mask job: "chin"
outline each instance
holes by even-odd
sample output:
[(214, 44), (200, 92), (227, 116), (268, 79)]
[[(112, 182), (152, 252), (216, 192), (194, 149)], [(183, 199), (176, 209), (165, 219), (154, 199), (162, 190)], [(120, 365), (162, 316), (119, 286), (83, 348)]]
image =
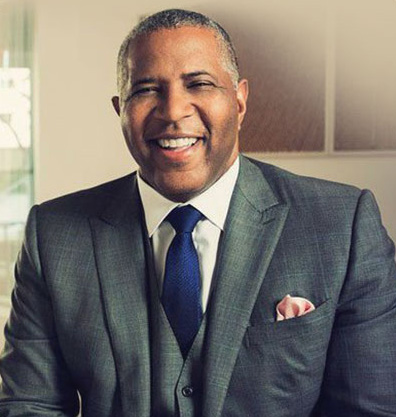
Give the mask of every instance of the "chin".
[(187, 201), (205, 191), (210, 185), (205, 177), (200, 173), (202, 175), (194, 175), (195, 179), (191, 172), (179, 172), (175, 175), (169, 175), (169, 173), (161, 178), (156, 178), (155, 184), (154, 188), (165, 197), (173, 201), (182, 202)]
[(167, 198), (173, 201), (177, 202), (181, 202), (183, 203), (202, 193), (206, 188), (204, 184), (200, 184), (199, 186), (183, 185), (179, 183), (177, 186), (171, 187), (167, 186), (159, 188), (158, 191)]

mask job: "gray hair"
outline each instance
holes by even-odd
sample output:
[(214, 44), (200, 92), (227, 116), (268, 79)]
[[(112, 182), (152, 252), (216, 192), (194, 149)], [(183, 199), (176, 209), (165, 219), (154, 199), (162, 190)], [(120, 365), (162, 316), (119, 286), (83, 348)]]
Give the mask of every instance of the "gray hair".
[(170, 9), (159, 12), (147, 17), (135, 26), (127, 36), (122, 43), (118, 54), (117, 67), (117, 84), (118, 90), (121, 96), (129, 75), (127, 61), (129, 45), (140, 35), (147, 35), (153, 32), (163, 29), (173, 29), (187, 26), (208, 28), (214, 31), (219, 41), (223, 51), (223, 58), (225, 69), (229, 72), (234, 85), (236, 87), (240, 79), (238, 62), (236, 52), (233, 44), (229, 35), (222, 26), (212, 19), (200, 13), (179, 9)]

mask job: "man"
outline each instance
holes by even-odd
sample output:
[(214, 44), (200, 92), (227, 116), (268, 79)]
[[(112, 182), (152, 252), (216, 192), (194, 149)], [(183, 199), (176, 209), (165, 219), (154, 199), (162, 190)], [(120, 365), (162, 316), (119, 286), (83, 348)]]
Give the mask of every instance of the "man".
[[(245, 114), (248, 91), (247, 81), (239, 78), (236, 56), (227, 34), (216, 23), (197, 13), (170, 9), (147, 18), (125, 39), (119, 54), (119, 96), (112, 99), (130, 150), (140, 167), (139, 172), (100, 186), (33, 207), (27, 224), (26, 237), (18, 262), (12, 312), (5, 330), (7, 342), (0, 361), (3, 383), (0, 401), (0, 416), (76, 416), (81, 395), (82, 416), (106, 417), (193, 416), (215, 417), (248, 416), (333, 417), (396, 416), (396, 279), (394, 247), (381, 224), (379, 212), (370, 191), (299, 176), (238, 155), (238, 132)], [(196, 217), (188, 231), (178, 227), (191, 212)], [(180, 263), (181, 253), (188, 261)]]

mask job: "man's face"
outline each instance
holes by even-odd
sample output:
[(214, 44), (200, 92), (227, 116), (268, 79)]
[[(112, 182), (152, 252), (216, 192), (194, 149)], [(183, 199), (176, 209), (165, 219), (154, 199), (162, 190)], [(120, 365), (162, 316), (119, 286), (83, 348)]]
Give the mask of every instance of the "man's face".
[(139, 166), (142, 178), (160, 193), (171, 200), (184, 202), (199, 194), (212, 185), (232, 165), (238, 154), (238, 132), (246, 110), (247, 88), (247, 81), (243, 79), (236, 88), (225, 65), (222, 50), (214, 32), (210, 28), (182, 27), (175, 29), (163, 29), (139, 38), (130, 46), (128, 63), (129, 79), (124, 89), (121, 99), (113, 98), (113, 104), (121, 119), (122, 129), (129, 149)]

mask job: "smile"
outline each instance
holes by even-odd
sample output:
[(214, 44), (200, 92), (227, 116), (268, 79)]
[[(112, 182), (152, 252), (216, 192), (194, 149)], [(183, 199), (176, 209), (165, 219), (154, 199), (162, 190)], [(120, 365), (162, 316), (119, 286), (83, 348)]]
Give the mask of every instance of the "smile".
[(175, 138), (159, 139), (158, 138), (157, 143), (161, 148), (168, 149), (175, 149), (188, 147), (192, 146), (198, 141), (198, 137), (186, 137), (182, 138)]

